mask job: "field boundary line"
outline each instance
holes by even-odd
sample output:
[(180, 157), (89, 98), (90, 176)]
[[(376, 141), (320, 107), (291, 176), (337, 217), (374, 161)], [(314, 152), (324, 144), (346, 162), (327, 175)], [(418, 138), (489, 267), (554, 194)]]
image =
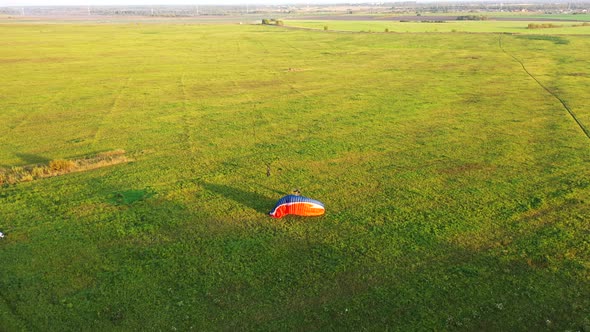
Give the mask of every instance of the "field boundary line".
[(553, 91), (540, 82), (534, 75), (529, 72), (522, 61), (512, 54), (505, 50), (502, 44), (502, 36), (500, 33), (499, 38), (499, 47), (503, 52), (511, 57), (521, 65), (526, 74), (530, 77), (540, 86), (547, 92), (560, 102), (577, 124), (587, 137), (590, 139), (590, 132), (578, 118), (573, 111), (562, 98)]

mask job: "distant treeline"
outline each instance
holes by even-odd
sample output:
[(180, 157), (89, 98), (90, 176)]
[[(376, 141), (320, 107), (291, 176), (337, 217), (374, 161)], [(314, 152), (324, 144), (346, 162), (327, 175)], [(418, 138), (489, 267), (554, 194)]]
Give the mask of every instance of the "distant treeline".
[[(565, 27), (562, 25), (558, 25), (550, 23), (545, 23), (541, 24), (537, 23), (529, 23), (527, 28), (530, 29), (541, 29), (552, 28), (556, 28)], [(585, 23), (571, 25), (571, 27), (590, 26), (590, 22), (583, 22)]]
[(535, 23), (529, 23), (527, 28), (530, 29), (539, 29), (554, 28), (558, 28), (563, 26), (561, 25), (557, 25), (550, 23), (545, 23), (541, 24)]
[(483, 15), (466, 15), (464, 16), (459, 16), (458, 15), (457, 20), (468, 20), (475, 21), (488, 20), (488, 17)]

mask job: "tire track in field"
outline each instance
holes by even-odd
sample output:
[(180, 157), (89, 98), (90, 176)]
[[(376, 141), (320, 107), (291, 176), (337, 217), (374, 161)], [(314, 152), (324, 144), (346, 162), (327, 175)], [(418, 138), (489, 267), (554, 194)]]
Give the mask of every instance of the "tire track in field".
[[(289, 67), (290, 68), (280, 68), (277, 72), (278, 79), (290, 88), (294, 92), (302, 96), (303, 97), (307, 98), (308, 96), (302, 92), (284, 78), (284, 73), (287, 72), (292, 71), (293, 68)], [(268, 47), (261, 41), (257, 39), (252, 39), (251, 37), (247, 37), (246, 40), (261, 47), (263, 49), (263, 53), (268, 54), (272, 54)], [(292, 48), (295, 52), (300, 53), (301, 49), (295, 46), (284, 39), (280, 39), (280, 42), (288, 48)], [(241, 44), (238, 44), (238, 49), (241, 53)], [(234, 86), (239, 87), (238, 83), (234, 81)]]
[(292, 84), (288, 82), (284, 79), (281, 80), (286, 83), (292, 91), (293, 91), (297, 94), (304, 98), (309, 98), (309, 96), (308, 95), (297, 88)]
[[(257, 121), (265, 123), (269, 122), (262, 112), (258, 112), (258, 106), (261, 102), (257, 101), (251, 94), (248, 88), (242, 87), (236, 80), (232, 80), (232, 84), (236, 91), (243, 93), (247, 100), (247, 104), (251, 105), (250, 112), (250, 129), (244, 131), (246, 137), (251, 136), (251, 143), (254, 153), (244, 154), (231, 159), (234, 163), (251, 158), (258, 161), (254, 164), (247, 167), (256, 171), (263, 170), (268, 178), (272, 175), (273, 171), (272, 169), (273, 163), (280, 162), (279, 158), (274, 153), (273, 156), (269, 156), (270, 151), (264, 151), (265, 144), (258, 134), (257, 125)], [(249, 131), (251, 135), (246, 135)], [(277, 167), (280, 169), (283, 167)]]
[[(269, 119), (265, 115), (258, 107), (264, 102), (256, 97), (248, 86), (241, 85), (239, 80), (233, 79), (231, 81), (234, 91), (244, 96), (249, 109), (249, 121), (244, 122), (244, 137), (251, 145), (254, 152), (231, 158), (231, 162), (237, 165), (242, 161), (249, 160), (249, 164), (246, 168), (258, 172), (264, 172), (267, 178), (276, 175), (276, 171), (289, 168), (283, 164), (278, 156), (289, 147), (275, 149), (277, 148), (265, 144), (265, 140), (261, 136), (258, 127), (260, 123), (268, 123)], [(252, 60), (247, 54), (255, 54), (257, 58), (260, 52), (265, 55), (273, 53), (266, 43), (263, 42), (259, 39), (248, 36), (237, 43), (236, 48), (239, 54), (246, 54), (247, 59)], [(278, 81), (292, 92), (304, 98), (308, 98), (308, 96), (293, 85), (289, 81), (285, 75), (289, 74), (292, 68), (278, 68), (274, 65), (269, 66), (267, 62), (265, 68), (273, 72)], [(284, 47), (289, 48), (296, 52), (302, 51), (282, 38), (280, 42)], [(256, 50), (254, 53), (249, 53), (252, 47)]]
[[(256, 119), (257, 120), (255, 115), (257, 107), (258, 102), (254, 100), (248, 90), (239, 85), (238, 80), (232, 79), (232, 84), (236, 91), (243, 92), (248, 102), (248, 104), (252, 105), (252, 114), (250, 118), (251, 122), (250, 127), (254, 143), (255, 145), (257, 141), (256, 123)], [(243, 41), (251, 43), (255, 43), (262, 48), (264, 53), (270, 53), (267, 47), (257, 39), (255, 41), (251, 36), (246, 36), (242, 41), (237, 40), (237, 48), (238, 54), (243, 54), (244, 48), (248, 48), (248, 44), (242, 45)], [(250, 62), (251, 57), (247, 55), (246, 57)], [(259, 118), (263, 120), (265, 119), (261, 114)]]
[[(286, 75), (291, 74), (296, 74), (294, 73), (300, 70), (298, 69), (288, 68), (288, 69), (282, 71), (282, 72), (278, 73), (279, 78), (278, 79), (284, 84), (293, 92), (301, 97), (305, 99), (309, 98), (309, 95), (305, 93), (298, 88), (291, 82), (290, 82), (286, 76)], [(306, 69), (301, 69), (304, 70)]]
[[(31, 124), (31, 121), (46, 122), (48, 115), (52, 110), (51, 106), (54, 105), (70, 92), (73, 84), (71, 82), (69, 85), (53, 95), (44, 102), (38, 107), (30, 107), (28, 112), (24, 112), (21, 118), (16, 123), (1, 125), (7, 130), (0, 130), (0, 146), (5, 148), (13, 154), (16, 152), (22, 152), (22, 147), (17, 148), (14, 142), (15, 137), (23, 135), (20, 128)], [(16, 114), (22, 113), (24, 110), (17, 110)], [(27, 132), (24, 128), (22, 131)], [(63, 104), (58, 106), (63, 107)]]
[[(285, 75), (294, 72), (300, 71), (306, 69), (289, 67), (289, 68), (283, 70), (278, 76), (279, 76), (279, 80), (289, 87), (289, 89), (304, 98), (308, 98), (309, 96), (304, 93), (299, 89), (294, 86), (286, 77)], [(296, 53), (301, 53), (301, 49), (298, 48), (284, 39), (280, 41), (289, 48), (293, 49)]]
[[(71, 85), (59, 92), (55, 94), (40, 106), (37, 110), (41, 109), (46, 111), (49, 107), (49, 105), (53, 105), (65, 95), (67, 91), (71, 91)], [(19, 128), (28, 124), (30, 120), (36, 113), (34, 110), (30, 112), (26, 113), (20, 121), (12, 127), (10, 129), (14, 130)], [(45, 112), (42, 112), (41, 115), (45, 115)]]
[[(257, 139), (256, 122), (257, 118), (256, 117), (256, 111), (258, 102), (254, 100), (248, 91), (240, 86), (240, 85), (236, 80), (232, 80), (232, 85), (234, 86), (234, 90), (237, 92), (242, 92), (246, 98), (248, 104), (252, 105), (252, 114), (250, 118), (251, 122), (251, 131), (254, 142), (256, 143)], [(259, 114), (259, 119), (264, 120), (264, 116), (261, 115), (263, 114)]]
[[(269, 150), (265, 150), (265, 145), (260, 135), (257, 135), (257, 121), (265, 122), (269, 122), (267, 117), (265, 117), (263, 112), (258, 112), (257, 106), (262, 103), (257, 101), (248, 88), (241, 86), (238, 81), (233, 80), (233, 85), (237, 91), (242, 91), (246, 97), (249, 104), (253, 105), (251, 112), (251, 128), (253, 145), (256, 153), (262, 157), (257, 158), (263, 165), (268, 178), (278, 170), (290, 168), (285, 166), (278, 156), (288, 149), (288, 147)], [(287, 93), (293, 95), (299, 96), (299, 98), (306, 99), (310, 97), (295, 86), (286, 75), (292, 74), (293, 68), (289, 67), (277, 68), (270, 68), (276, 78), (281, 84), (289, 89)], [(273, 54), (272, 50), (263, 42), (259, 39), (249, 37), (245, 39), (259, 50), (262, 48), (264, 54)], [(302, 50), (289, 42), (284, 36), (278, 40), (284, 49), (289, 49), (293, 50), (292, 52), (300, 53)], [(250, 156), (242, 156), (238, 159), (246, 159)], [(254, 165), (252, 168), (258, 169), (259, 165)]]
[(100, 140), (103, 135), (104, 127), (108, 125), (111, 121), (110, 121), (119, 107), (119, 104), (124, 94), (129, 88), (130, 85), (133, 78), (132, 76), (129, 76), (126, 81), (124, 85), (119, 90), (119, 91), (115, 97), (111, 106), (106, 113), (102, 118), (103, 119), (95, 131), (93, 135), (92, 143), (95, 147)]
[(189, 116), (189, 112), (190, 112), (188, 104), (189, 98), (186, 90), (185, 75), (184, 71), (179, 78), (179, 86), (182, 93), (182, 117), (181, 115), (182, 127), (181, 140), (184, 144), (184, 146), (189, 155), (190, 168), (193, 174), (197, 171), (195, 166), (198, 160), (196, 156), (196, 149), (193, 136), (191, 130), (191, 124)]
[[(300, 71), (307, 71), (306, 65), (308, 61), (306, 60), (302, 68), (293, 67), (285, 68), (280, 74), (280, 79), (285, 85), (289, 87), (291, 91), (300, 96), (304, 98), (309, 98), (309, 95), (298, 88), (287, 79), (286, 74), (294, 74)], [(300, 54), (304, 51), (302, 49), (296, 46), (291, 42), (288, 41), (288, 36), (280, 36), (279, 39), (282, 44), (287, 48), (292, 49), (296, 54)], [(326, 46), (315, 40), (312, 40), (314, 44), (319, 48), (317, 49), (322, 49)]]
[(577, 124), (586, 136), (586, 137), (590, 139), (590, 130), (581, 122), (573, 111), (561, 97), (556, 93), (547, 87), (543, 84), (533, 75), (529, 72), (522, 61), (512, 54), (505, 50), (502, 44), (502, 35), (499, 35), (499, 46), (501, 50), (512, 58), (519, 63), (526, 74), (533, 79), (536, 83), (557, 100), (558, 100)]
[[(282, 35), (280, 36), (279, 35), (280, 41), (289, 48), (293, 49), (295, 52), (300, 53), (301, 51), (301, 49), (293, 45), (291, 42), (287, 41), (287, 36), (282, 36)], [(283, 37), (284, 38), (280, 38), (281, 37)]]

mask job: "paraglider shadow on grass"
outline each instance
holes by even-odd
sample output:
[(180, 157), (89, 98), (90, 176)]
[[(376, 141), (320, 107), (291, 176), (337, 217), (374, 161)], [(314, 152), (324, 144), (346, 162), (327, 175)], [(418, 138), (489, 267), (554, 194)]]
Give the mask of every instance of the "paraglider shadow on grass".
[(224, 185), (201, 182), (200, 185), (207, 190), (223, 196), (240, 204), (244, 205), (257, 211), (266, 214), (270, 211), (275, 204), (277, 198), (270, 198), (258, 193), (244, 190)]
[(25, 153), (16, 153), (16, 156), (21, 159), (24, 163), (29, 164), (45, 164), (49, 163), (50, 159), (45, 157), (33, 154)]
[(10, 168), (14, 166), (23, 166), (27, 165), (44, 164), (48, 164), (51, 159), (41, 156), (33, 154), (25, 153), (15, 153), (15, 155), (23, 162), (16, 165), (0, 165), (0, 167), (5, 168)]

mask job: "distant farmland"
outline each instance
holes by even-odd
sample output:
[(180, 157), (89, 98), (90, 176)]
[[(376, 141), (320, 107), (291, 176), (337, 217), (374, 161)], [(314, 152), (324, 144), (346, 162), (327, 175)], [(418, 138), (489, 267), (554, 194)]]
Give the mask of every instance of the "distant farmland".
[[(590, 16), (586, 15), (552, 16), (545, 17), (541, 16), (501, 17), (472, 15), (472, 17), (485, 17), (485, 20), (459, 20), (457, 15), (437, 16), (360, 16), (292, 17), (285, 21), (286, 26), (308, 28), (323, 30), (327, 26), (328, 30), (339, 31), (368, 32), (376, 33), (383, 32), (411, 33), (420, 32), (431, 32), (502, 33), (533, 34), (544, 34), (557, 35), (561, 34), (590, 35)], [(528, 28), (528, 24), (551, 24), (551, 30), (545, 29), (541, 30)]]
[[(273, 26), (216, 24), (58, 24), (1, 24), (0, 34), (0, 174), (20, 174), (21, 170), (66, 165), (124, 150), (126, 162), (56, 176), (32, 178), (0, 185), (0, 284), (0, 330), (16, 331), (119, 330), (484, 330), (501, 331), (586, 330), (590, 328), (590, 201), (590, 140), (583, 131), (590, 126), (590, 40), (587, 27), (573, 27), (577, 33), (562, 34), (558, 28), (528, 31), (525, 23), (464, 22), (448, 30), (421, 23), (357, 22), (320, 21), (300, 24), (287, 24), (329, 31), (299, 30)], [(296, 188), (325, 204), (327, 213), (322, 217), (270, 219), (267, 214), (276, 201)], [(384, 33), (338, 33), (338, 29)], [(423, 28), (396, 28), (405, 24), (423, 24)]]

